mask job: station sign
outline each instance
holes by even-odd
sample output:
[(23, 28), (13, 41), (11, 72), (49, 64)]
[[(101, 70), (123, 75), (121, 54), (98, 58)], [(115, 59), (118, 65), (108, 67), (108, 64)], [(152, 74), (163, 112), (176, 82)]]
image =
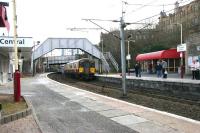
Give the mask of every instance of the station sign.
[[(18, 36), (17, 40), (16, 44), (17, 42), (17, 47), (32, 47), (33, 45), (33, 38), (31, 37), (19, 37)], [(7, 37), (1, 36), (0, 39), (0, 47), (14, 47), (14, 38), (12, 37)]]
[(186, 43), (182, 44), (181, 44), (177, 46), (177, 52), (182, 52), (186, 51)]

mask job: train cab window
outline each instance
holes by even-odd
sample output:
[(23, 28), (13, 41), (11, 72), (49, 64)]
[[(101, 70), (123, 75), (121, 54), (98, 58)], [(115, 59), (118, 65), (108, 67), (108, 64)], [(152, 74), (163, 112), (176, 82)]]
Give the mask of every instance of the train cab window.
[(84, 66), (85, 68), (89, 68), (90, 66), (89, 62), (85, 62)]
[(95, 63), (93, 62), (92, 61), (90, 67), (95, 67)]

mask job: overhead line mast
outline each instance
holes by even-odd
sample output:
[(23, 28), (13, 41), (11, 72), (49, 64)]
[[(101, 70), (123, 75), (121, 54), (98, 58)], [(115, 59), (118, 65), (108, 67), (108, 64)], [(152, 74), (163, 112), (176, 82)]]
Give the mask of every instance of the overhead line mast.
[[(121, 61), (122, 77), (122, 85), (123, 93), (123, 97), (126, 97), (127, 96), (126, 85), (126, 67), (125, 52), (125, 40), (124, 29), (127, 25), (134, 24), (148, 24), (146, 23), (125, 23), (124, 20), (124, 16), (125, 12), (123, 6), (125, 4), (127, 4), (127, 2), (122, 1), (122, 17), (121, 15), (120, 20), (110, 20), (94, 19), (81, 19), (84, 20), (88, 21), (99, 27), (107, 32), (112, 34), (112, 35), (120, 40), (121, 54)], [(104, 21), (119, 22), (120, 24), (120, 37), (119, 37), (116, 35), (107, 30), (98, 24), (93, 21)]]

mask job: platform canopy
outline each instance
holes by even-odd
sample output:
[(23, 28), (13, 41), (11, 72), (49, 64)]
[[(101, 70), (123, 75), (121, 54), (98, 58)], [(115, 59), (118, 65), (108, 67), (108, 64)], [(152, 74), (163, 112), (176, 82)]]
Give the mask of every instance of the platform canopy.
[(165, 50), (148, 53), (142, 54), (137, 55), (136, 60), (137, 61), (153, 60), (158, 59), (173, 59), (180, 58), (180, 53), (176, 51), (178, 50), (175, 49), (168, 49), (170, 50)]

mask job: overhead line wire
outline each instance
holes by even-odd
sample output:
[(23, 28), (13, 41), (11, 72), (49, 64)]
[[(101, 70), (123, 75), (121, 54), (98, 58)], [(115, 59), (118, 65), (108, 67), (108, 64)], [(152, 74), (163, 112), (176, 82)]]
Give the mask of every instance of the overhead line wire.
[[(148, 4), (150, 3), (146, 4), (131, 4), (127, 3), (127, 5), (134, 5), (138, 6), (136, 5), (140, 6), (138, 5), (145, 6), (170, 6), (174, 5), (174, 3), (172, 4), (164, 4), (158, 5)], [(189, 1), (190, 1), (192, 0), (188, 0), (186, 1), (182, 2), (184, 1), (180, 2), (180, 4), (185, 3)], [(154, 2), (149, 2), (152, 3)]]
[[(139, 8), (126, 14), (126, 16), (131, 14), (130, 14), (135, 12), (139, 10)], [(186, 0), (186, 1), (183, 1), (179, 3), (182, 4), (191, 1), (191, 0)], [(174, 4), (163, 4), (163, 5), (159, 5), (159, 6), (169, 6), (169, 5), (174, 5)], [(146, 6), (154, 6), (154, 5), (148, 5), (148, 4), (147, 5), (144, 4), (144, 5), (142, 4), (141, 5), (143, 5), (142, 8)], [(134, 5), (134, 4), (129, 4), (128, 2), (127, 5)], [(157, 5), (158, 6), (158, 5)], [(140, 9), (141, 9), (141, 8)]]

